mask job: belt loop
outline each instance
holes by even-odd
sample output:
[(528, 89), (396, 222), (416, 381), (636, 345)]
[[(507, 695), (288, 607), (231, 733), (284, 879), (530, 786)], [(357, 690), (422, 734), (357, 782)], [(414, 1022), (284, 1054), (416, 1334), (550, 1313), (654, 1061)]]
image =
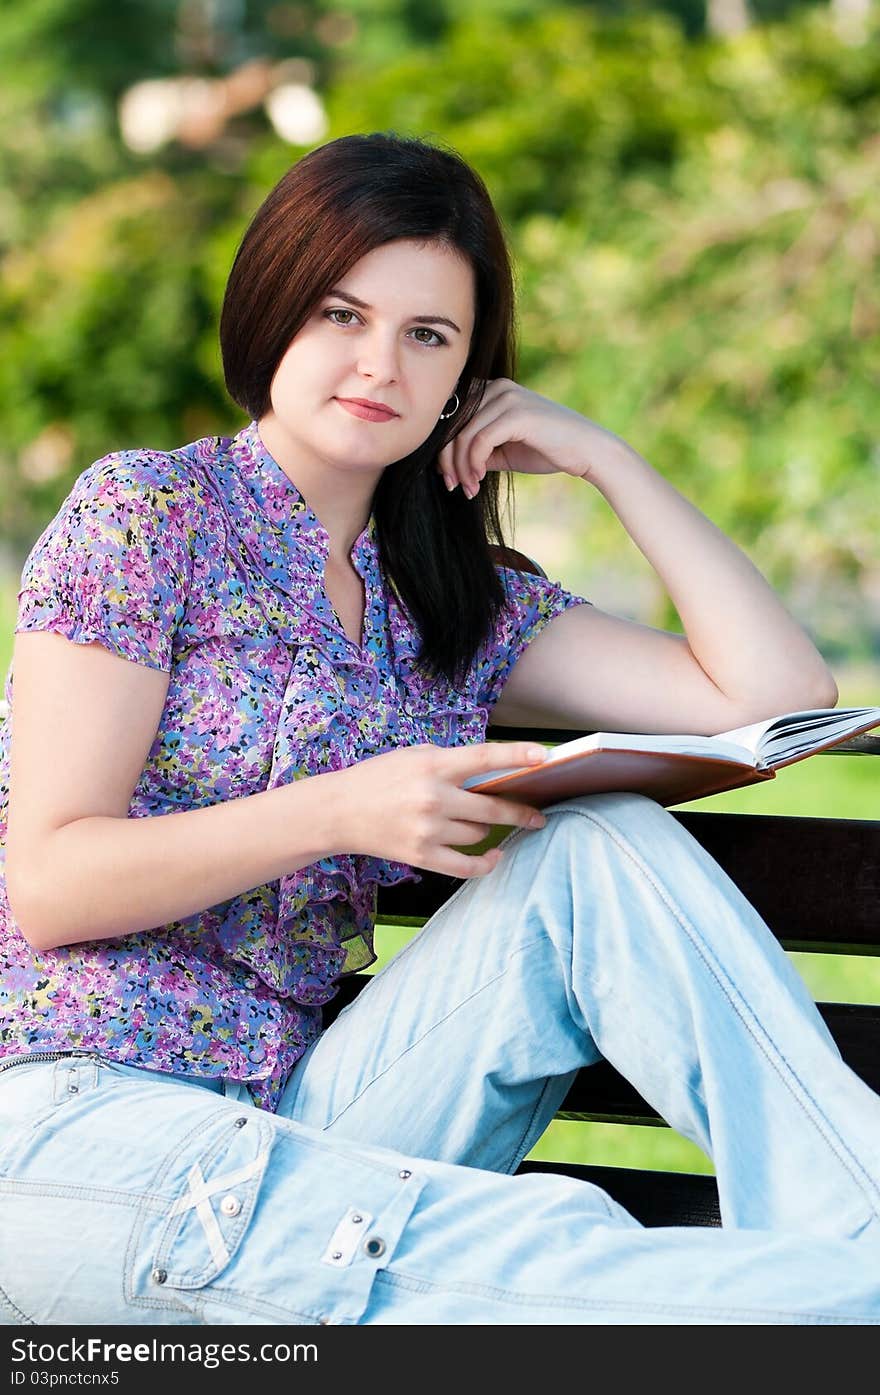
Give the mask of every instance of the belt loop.
[(53, 1102), (59, 1104), (67, 1100), (73, 1100), (98, 1084), (98, 1061), (96, 1057), (70, 1054), (57, 1060), (53, 1074)]

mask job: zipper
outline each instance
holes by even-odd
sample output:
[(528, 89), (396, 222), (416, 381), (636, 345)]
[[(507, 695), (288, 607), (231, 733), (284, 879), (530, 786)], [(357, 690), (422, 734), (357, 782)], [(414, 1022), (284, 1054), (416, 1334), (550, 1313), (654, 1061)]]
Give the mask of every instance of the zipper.
[(98, 1059), (97, 1054), (91, 1049), (70, 1049), (66, 1050), (47, 1051), (24, 1054), (0, 1060), (0, 1072), (14, 1066), (26, 1063), (42, 1062), (76, 1056)]

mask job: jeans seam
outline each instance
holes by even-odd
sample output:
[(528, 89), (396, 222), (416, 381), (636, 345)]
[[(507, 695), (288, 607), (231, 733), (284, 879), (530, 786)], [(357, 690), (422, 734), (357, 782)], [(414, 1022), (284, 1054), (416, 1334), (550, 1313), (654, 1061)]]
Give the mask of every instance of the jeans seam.
[(14, 1314), (18, 1321), (26, 1325), (37, 1325), (34, 1319), (28, 1316), (16, 1305), (2, 1286), (0, 1286), (0, 1301), (6, 1305), (10, 1312)]
[(19, 1194), (57, 1196), (127, 1206), (151, 1206), (157, 1216), (161, 1216), (169, 1204), (168, 1198), (134, 1191), (130, 1192), (92, 1184), (64, 1183), (46, 1179), (33, 1180), (26, 1178), (0, 1177), (0, 1196)]
[(483, 983), (471, 993), (459, 1001), (442, 1017), (432, 1023), (430, 1027), (411, 1042), (388, 1063), (383, 1070), (372, 1076), (363, 1086), (329, 1122), (323, 1126), (322, 1132), (332, 1128), (353, 1106), (359, 1102), (370, 1088), (398, 1065), (408, 1054), (425, 1041), (439, 1028), (444, 1025), (464, 1007), (495, 983), (507, 974), (507, 964), (501, 971)]
[[(533, 1127), (551, 1083), (557, 1077), (545, 1077), (543, 1087), (539, 1093), (526, 1126), (523, 1131), (516, 1148), (510, 1156), (510, 1159), (503, 1170), (509, 1175), (513, 1175), (529, 1149), (529, 1136)], [(609, 1215), (613, 1214), (610, 1208), (606, 1203), (606, 1209)]]
[[(753, 1014), (682, 909), (653, 874), (653, 870), (619, 830), (592, 811), (571, 807), (568, 811), (593, 823), (604, 832), (630, 860), (677, 921), (732, 1009), (799, 1108), (822, 1135), (841, 1165), (864, 1194), (875, 1215), (880, 1215), (880, 1202), (875, 1185), (858, 1160), (850, 1151), (801, 1080), (791, 1062), (774, 1041), (769, 1032)], [(793, 1088), (777, 1061), (782, 1062), (799, 1087), (802, 1098)], [(813, 1106), (813, 1114), (805, 1107), (804, 1099)], [(564, 812), (550, 809), (544, 813)]]
[[(853, 1315), (840, 1316), (833, 1313), (727, 1307), (710, 1305), (661, 1303), (655, 1301), (612, 1299), (592, 1299), (549, 1293), (520, 1292), (485, 1284), (448, 1281), (439, 1283), (421, 1276), (408, 1274), (398, 1268), (393, 1269), (377, 1270), (376, 1284), (409, 1289), (423, 1293), (457, 1293), (507, 1303), (513, 1308), (532, 1307), (537, 1305), (572, 1310), (653, 1313), (680, 1317), (684, 1314), (725, 1317), (747, 1322), (769, 1317), (776, 1318), (782, 1323), (852, 1324)], [(869, 1315), (857, 1319), (869, 1325), (880, 1325), (880, 1318)]]

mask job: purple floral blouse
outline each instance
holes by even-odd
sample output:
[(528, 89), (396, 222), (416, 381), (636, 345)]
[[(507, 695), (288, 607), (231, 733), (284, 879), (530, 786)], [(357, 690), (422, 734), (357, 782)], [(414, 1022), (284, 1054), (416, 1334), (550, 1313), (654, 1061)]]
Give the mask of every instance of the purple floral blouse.
[[(487, 718), (517, 657), (551, 618), (584, 599), (541, 577), (500, 568), (509, 599), (491, 641), (483, 644), (460, 691), (444, 680), (429, 687), (414, 668), (419, 638), (380, 567), (373, 516), (350, 552), (367, 594), (361, 648), (347, 637), (322, 587), (329, 538), (315, 514), (265, 448), (253, 420), (233, 437), (207, 437), (172, 451), (130, 450), (107, 454), (84, 471), (24, 563), (16, 631), (52, 630), (171, 674), (160, 724), (130, 805), (129, 818), (147, 817), (245, 796), (405, 745), (428, 742), (452, 746), (484, 740)], [(7, 718), (0, 723), (0, 1056), (72, 1047), (94, 1049), (114, 1060), (168, 1072), (246, 1081), (260, 1106), (274, 1111), (293, 1065), (321, 1030), (322, 1006), (335, 995), (339, 977), (372, 964), (376, 887), (419, 877), (407, 864), (359, 855), (333, 856), (162, 928), (37, 952), (29, 946), (12, 919), (2, 876), (8, 801), (10, 729), (14, 716), (12, 668), (6, 678)]]

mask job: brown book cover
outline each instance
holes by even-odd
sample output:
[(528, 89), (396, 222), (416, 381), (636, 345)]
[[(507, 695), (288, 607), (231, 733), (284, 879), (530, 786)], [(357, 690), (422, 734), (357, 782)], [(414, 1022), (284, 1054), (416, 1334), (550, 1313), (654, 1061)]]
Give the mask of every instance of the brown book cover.
[(508, 772), (495, 779), (480, 783), (475, 792), (513, 798), (538, 808), (579, 795), (611, 791), (626, 791), (645, 794), (665, 806), (774, 778), (774, 770), (698, 756), (619, 749), (598, 749), (560, 758), (546, 765)]
[[(543, 765), (498, 771), (498, 775), (468, 780), (465, 786), (478, 792), (512, 798), (539, 808), (583, 794), (620, 791), (641, 793), (666, 806), (773, 779), (778, 769), (839, 744), (880, 725), (880, 708), (841, 708), (792, 713), (712, 738), (664, 736), (643, 738), (604, 732), (557, 746)], [(664, 744), (705, 744), (704, 751), (664, 750)], [(727, 747), (726, 756), (712, 754), (711, 742)], [(652, 750), (640, 747), (640, 739), (658, 743)], [(741, 760), (736, 758), (737, 746), (744, 747)], [(585, 739), (596, 744), (584, 747)]]

